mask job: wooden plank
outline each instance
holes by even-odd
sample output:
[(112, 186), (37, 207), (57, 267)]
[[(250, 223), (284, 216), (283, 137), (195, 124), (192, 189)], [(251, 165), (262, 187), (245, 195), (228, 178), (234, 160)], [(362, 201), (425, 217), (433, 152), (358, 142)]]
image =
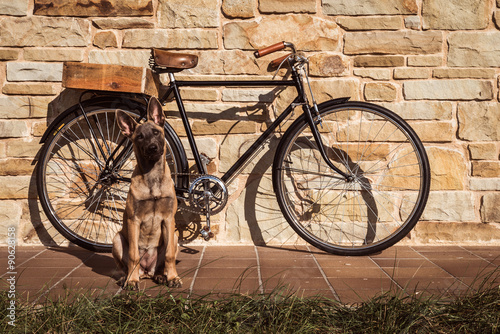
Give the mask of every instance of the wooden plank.
[(157, 75), (153, 74), (151, 70), (140, 67), (125, 66), (119, 65), (97, 64), (66, 62), (63, 68), (63, 78), (62, 85), (66, 88), (96, 90), (135, 93), (143, 93), (158, 97), (159, 80)]

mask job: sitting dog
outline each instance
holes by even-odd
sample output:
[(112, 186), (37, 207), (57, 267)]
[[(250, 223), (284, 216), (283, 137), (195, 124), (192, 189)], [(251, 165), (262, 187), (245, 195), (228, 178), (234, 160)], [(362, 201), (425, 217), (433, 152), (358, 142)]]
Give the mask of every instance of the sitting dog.
[(165, 117), (160, 102), (153, 96), (148, 103), (147, 112), (147, 122), (139, 125), (132, 117), (120, 110), (116, 110), (117, 121), (122, 133), (132, 141), (137, 163), (132, 175), (130, 188), (126, 201), (122, 230), (116, 234), (113, 240), (112, 254), (118, 266), (125, 274), (119, 281), (123, 288), (137, 290), (140, 278), (152, 278), (156, 284), (165, 284), (169, 287), (179, 287), (183, 284), (176, 270), (176, 259), (178, 248), (178, 238), (175, 232), (175, 216), (177, 208), (177, 200), (173, 181), (165, 158), (166, 146), (164, 131)]

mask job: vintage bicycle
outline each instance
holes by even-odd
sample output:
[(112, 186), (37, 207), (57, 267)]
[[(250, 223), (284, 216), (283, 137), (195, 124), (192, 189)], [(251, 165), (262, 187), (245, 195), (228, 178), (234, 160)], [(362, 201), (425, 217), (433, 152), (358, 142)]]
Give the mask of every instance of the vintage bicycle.
[[(278, 70), (286, 65), (291, 77), (280, 80), (197, 81), (177, 80), (174, 73), (197, 66), (197, 56), (153, 48), (150, 62), (151, 74), (167, 73), (169, 80), (166, 90), (159, 97), (160, 102), (175, 100), (198, 171), (196, 177), (190, 172), (186, 153), (179, 137), (169, 123), (165, 124), (166, 158), (176, 184), (176, 192), (179, 200), (206, 217), (206, 225), (200, 231), (205, 240), (212, 238), (210, 218), (225, 208), (228, 200), (228, 186), (281, 124), (298, 108), (303, 113), (293, 121), (281, 138), (274, 157), (272, 168), (273, 187), (281, 212), (295, 232), (310, 244), (329, 253), (343, 255), (364, 255), (380, 251), (398, 242), (410, 232), (420, 218), (428, 198), (430, 183), (430, 167), (424, 147), (413, 129), (400, 117), (386, 108), (369, 103), (349, 101), (349, 97), (338, 98), (317, 104), (310, 84), (308, 59), (289, 42), (281, 42), (255, 52), (256, 58), (287, 49), (290, 53), (271, 62)], [(135, 160), (131, 144), (120, 132), (115, 120), (115, 109), (122, 109), (139, 121), (145, 118), (148, 93), (113, 93), (97, 89), (81, 92), (79, 103), (59, 115), (49, 126), (41, 140), (43, 144), (37, 164), (37, 185), (39, 198), (45, 214), (56, 229), (71, 242), (88, 249), (100, 252), (110, 251), (113, 237), (121, 227), (121, 219)], [(294, 87), (297, 94), (293, 101), (221, 178), (207, 174), (206, 163), (198, 150), (181, 95), (181, 87), (210, 87)]]

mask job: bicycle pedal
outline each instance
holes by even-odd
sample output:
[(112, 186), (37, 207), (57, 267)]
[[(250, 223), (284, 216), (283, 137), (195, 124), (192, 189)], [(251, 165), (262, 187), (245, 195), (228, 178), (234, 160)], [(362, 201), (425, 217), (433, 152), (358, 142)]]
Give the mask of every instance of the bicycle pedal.
[(208, 226), (204, 226), (200, 231), (201, 235), (205, 241), (209, 241), (210, 239), (214, 237), (214, 233), (212, 232)]

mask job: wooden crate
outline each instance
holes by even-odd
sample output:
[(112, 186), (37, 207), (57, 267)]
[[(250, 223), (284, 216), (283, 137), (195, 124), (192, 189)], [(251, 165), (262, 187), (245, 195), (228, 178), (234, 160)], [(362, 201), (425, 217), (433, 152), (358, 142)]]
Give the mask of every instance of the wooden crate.
[(149, 69), (140, 67), (125, 66), (119, 65), (95, 64), (86, 63), (66, 62), (63, 67), (63, 76), (62, 85), (66, 88), (107, 91), (135, 93), (141, 93), (157, 97), (160, 85), (159, 77)]

